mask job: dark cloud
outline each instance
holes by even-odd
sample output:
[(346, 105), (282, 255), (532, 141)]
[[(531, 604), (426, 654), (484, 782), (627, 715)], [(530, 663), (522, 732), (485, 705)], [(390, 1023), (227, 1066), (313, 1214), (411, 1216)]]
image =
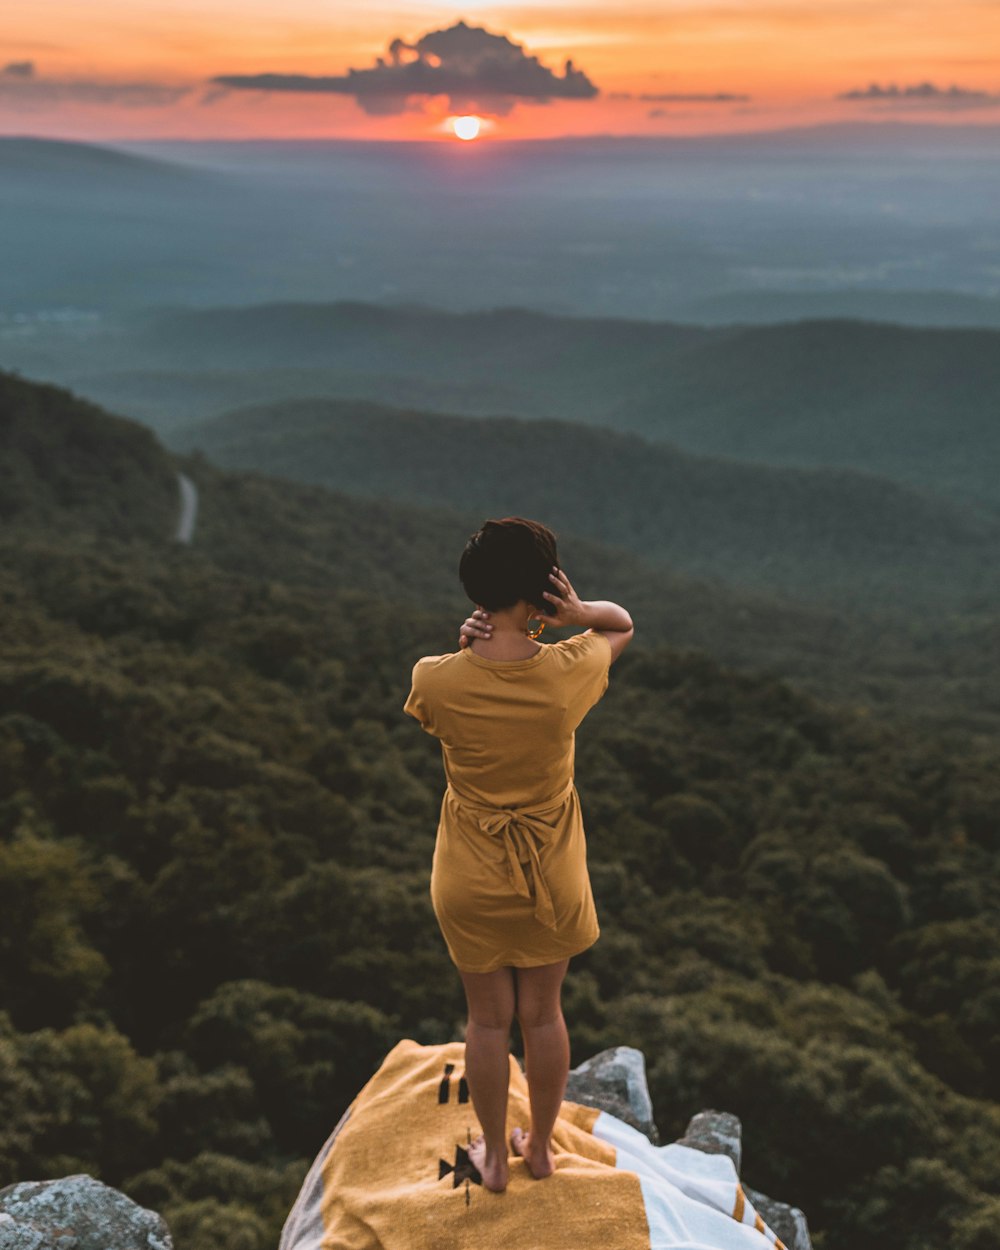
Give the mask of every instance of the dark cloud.
[(953, 85), (946, 89), (940, 88), (928, 81), (910, 86), (900, 87), (893, 83), (883, 87), (873, 82), (866, 88), (839, 93), (836, 99), (872, 101), (884, 107), (920, 107), (940, 109), (965, 109), (983, 107), (995, 107), (1000, 105), (1000, 95), (960, 87)]
[(34, 61), (14, 61), (0, 69), (0, 104), (13, 110), (29, 112), (40, 106), (64, 102), (131, 107), (160, 107), (173, 104), (193, 89), (188, 86), (178, 86), (146, 81), (124, 83), (95, 80), (47, 78), (38, 74)]
[(387, 57), (378, 57), (373, 67), (349, 70), (345, 76), (319, 76), (273, 73), (216, 76), (210, 82), (233, 89), (351, 95), (366, 113), (386, 115), (422, 107), (422, 101), (433, 96), (448, 95), (451, 111), (505, 114), (519, 101), (546, 103), (554, 99), (592, 99), (599, 92), (586, 75), (567, 60), (562, 76), (552, 71), (510, 39), (460, 21), (450, 28), (429, 32), (412, 45), (397, 37), (388, 47)]

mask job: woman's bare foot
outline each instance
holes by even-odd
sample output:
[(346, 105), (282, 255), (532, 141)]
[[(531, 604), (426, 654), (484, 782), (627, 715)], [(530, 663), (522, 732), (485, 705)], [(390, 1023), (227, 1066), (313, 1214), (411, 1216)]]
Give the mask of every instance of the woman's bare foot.
[(533, 1149), (531, 1142), (531, 1133), (525, 1133), (519, 1128), (515, 1128), (511, 1135), (511, 1142), (514, 1152), (525, 1159), (529, 1170), (535, 1179), (543, 1179), (551, 1175), (555, 1168), (555, 1162), (551, 1147), (547, 1145), (542, 1153)]
[(506, 1152), (494, 1155), (488, 1152), (484, 1136), (480, 1135), (468, 1148), (468, 1157), (481, 1175), (484, 1187), (494, 1192), (503, 1192), (507, 1187), (509, 1175)]

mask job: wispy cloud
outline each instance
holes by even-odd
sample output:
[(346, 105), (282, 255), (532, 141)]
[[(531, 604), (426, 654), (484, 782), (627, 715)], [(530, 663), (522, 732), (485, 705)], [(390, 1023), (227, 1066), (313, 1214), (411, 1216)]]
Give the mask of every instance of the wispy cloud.
[(837, 99), (874, 102), (883, 107), (898, 107), (909, 108), (918, 107), (946, 110), (961, 110), (973, 108), (1000, 106), (1000, 95), (953, 85), (947, 88), (939, 88), (929, 81), (909, 86), (900, 87), (893, 83), (883, 87), (876, 82), (863, 89), (856, 89), (838, 94)]
[(366, 113), (374, 115), (396, 114), (420, 107), (432, 96), (448, 96), (451, 111), (507, 114), (518, 100), (543, 104), (555, 99), (591, 99), (599, 94), (598, 89), (569, 59), (559, 75), (507, 37), (459, 22), (448, 28), (429, 32), (412, 44), (398, 37), (388, 47), (386, 57), (378, 57), (374, 66), (348, 69), (345, 75), (327, 76), (275, 73), (215, 76), (210, 82), (220, 87), (274, 92), (329, 93), (352, 96)]
[[(725, 102), (745, 102), (753, 98), (749, 95), (718, 92), (714, 93), (646, 93), (616, 92), (610, 94), (608, 98), (618, 100), (634, 100), (647, 103), (700, 102), (706, 103)], [(657, 110), (655, 115), (660, 115), (665, 110)]]
[(77, 103), (120, 106), (128, 108), (161, 107), (172, 105), (192, 90), (190, 86), (180, 86), (147, 81), (122, 82), (103, 80), (59, 78), (46, 78), (38, 73), (35, 61), (10, 61), (0, 69), (0, 105), (16, 111), (30, 111), (39, 106), (55, 103)]

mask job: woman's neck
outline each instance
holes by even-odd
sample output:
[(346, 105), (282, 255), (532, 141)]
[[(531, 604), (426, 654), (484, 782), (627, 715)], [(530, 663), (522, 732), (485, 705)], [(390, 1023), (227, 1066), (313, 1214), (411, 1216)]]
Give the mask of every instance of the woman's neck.
[(522, 638), (519, 643), (515, 640), (506, 643), (501, 640), (493, 639), (487, 641), (480, 639), (476, 639), (468, 644), (474, 653), (488, 659), (503, 660), (511, 660), (526, 659), (537, 653), (541, 648), (542, 644), (528, 638)]
[(490, 612), (490, 623), (492, 627), (492, 635), (486, 639), (478, 637), (468, 643), (473, 651), (488, 660), (525, 660), (541, 649), (541, 644), (527, 635), (527, 625), (532, 618), (526, 611), (508, 615), (503, 612)]

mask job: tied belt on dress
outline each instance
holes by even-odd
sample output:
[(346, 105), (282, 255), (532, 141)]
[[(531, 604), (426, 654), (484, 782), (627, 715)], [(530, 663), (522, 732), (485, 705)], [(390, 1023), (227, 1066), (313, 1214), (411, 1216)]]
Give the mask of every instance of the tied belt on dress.
[[(549, 840), (553, 832), (552, 827), (540, 818), (545, 813), (563, 805), (574, 789), (572, 780), (560, 794), (543, 802), (522, 807), (496, 807), (479, 803), (460, 794), (450, 782), (448, 788), (457, 802), (477, 814), (481, 829), (488, 835), (501, 838), (505, 847), (509, 880), (516, 894), (535, 901), (534, 917), (547, 928), (556, 928), (556, 919), (550, 891), (541, 868), (539, 847)], [(534, 893), (529, 885), (523, 864), (530, 864)]]

